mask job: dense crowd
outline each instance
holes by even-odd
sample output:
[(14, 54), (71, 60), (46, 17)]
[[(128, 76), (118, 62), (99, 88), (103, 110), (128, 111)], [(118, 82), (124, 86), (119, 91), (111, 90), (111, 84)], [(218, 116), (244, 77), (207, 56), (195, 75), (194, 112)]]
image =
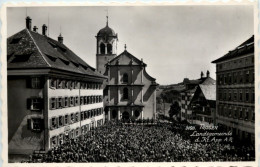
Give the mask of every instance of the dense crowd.
[(254, 149), (250, 147), (236, 147), (233, 145), (225, 143), (195, 143), (188, 139), (188, 135), (184, 129), (184, 125), (179, 124), (159, 123), (156, 125), (145, 126), (141, 125), (128, 125), (116, 122), (110, 122), (78, 138), (67, 141), (63, 144), (50, 150), (45, 154), (33, 154), (28, 162), (169, 162), (192, 161), (243, 161), (254, 160)]

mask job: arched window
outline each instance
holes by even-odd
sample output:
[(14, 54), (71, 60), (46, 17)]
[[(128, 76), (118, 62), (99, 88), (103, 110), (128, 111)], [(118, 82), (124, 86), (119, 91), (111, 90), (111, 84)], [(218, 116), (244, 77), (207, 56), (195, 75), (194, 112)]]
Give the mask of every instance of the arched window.
[(124, 100), (128, 99), (128, 88), (124, 88), (123, 91), (123, 99), (126, 99)]
[(101, 54), (105, 54), (105, 45), (106, 44), (102, 43), (101, 42), (100, 47)]
[(128, 83), (128, 75), (129, 74), (125, 73), (123, 75), (123, 83)]
[(139, 117), (140, 115), (140, 111), (136, 110), (135, 111), (134, 115), (135, 113), (135, 117)]
[(107, 44), (107, 52), (108, 54), (112, 54), (112, 45), (111, 44)]

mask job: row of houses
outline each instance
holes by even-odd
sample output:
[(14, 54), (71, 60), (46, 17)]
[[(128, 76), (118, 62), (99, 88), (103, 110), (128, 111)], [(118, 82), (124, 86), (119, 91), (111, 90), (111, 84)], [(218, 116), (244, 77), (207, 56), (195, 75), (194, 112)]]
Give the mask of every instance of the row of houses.
[(201, 78), (194, 80), (184, 79), (182, 84), (185, 85), (185, 89), (181, 92), (181, 96), (179, 104), (181, 105), (181, 112), (180, 114), (181, 120), (185, 120), (193, 124), (217, 125), (222, 127), (228, 131), (232, 131), (233, 134), (241, 139), (254, 143), (255, 133), (255, 105), (254, 62), (254, 35), (233, 50), (229, 51), (227, 54), (211, 62), (216, 64), (216, 81), (210, 77), (209, 71), (208, 70), (205, 78), (203, 72), (201, 72)]

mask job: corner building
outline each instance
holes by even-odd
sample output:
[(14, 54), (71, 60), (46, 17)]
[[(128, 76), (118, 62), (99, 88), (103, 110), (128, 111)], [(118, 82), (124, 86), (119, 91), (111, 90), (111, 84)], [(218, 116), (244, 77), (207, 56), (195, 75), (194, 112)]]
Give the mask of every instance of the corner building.
[(212, 62), (216, 64), (217, 86), (217, 98), (216, 103), (217, 111), (216, 120), (217, 124), (224, 126), (227, 130), (231, 130), (239, 139), (244, 140), (248, 142), (254, 143), (255, 133), (255, 97), (254, 68), (254, 35), (233, 50), (229, 51), (227, 54)]
[(46, 36), (47, 25), (43, 25), (41, 34), (37, 32), (37, 26), (31, 30), (31, 19), (27, 16), (25, 29), (13, 35), (7, 39), (7, 62), (8, 110), (8, 148), (9, 154), (29, 154), (36, 150), (46, 151), (51, 148), (63, 143), (65, 139), (75, 138), (81, 134), (87, 133), (90, 129), (95, 127), (100, 126), (104, 123), (103, 100), (103, 83), (106, 78), (71, 51), (63, 42), (63, 38), (60, 33), (58, 41)]
[(146, 72), (145, 67), (147, 66), (142, 60), (140, 60), (131, 54), (126, 50), (126, 45), (124, 52), (117, 56), (116, 50), (117, 46), (118, 35), (109, 27), (107, 22), (105, 27), (100, 30), (96, 36), (97, 40), (97, 55), (96, 53), (97, 70), (103, 74), (108, 77), (104, 91), (104, 100), (105, 114), (106, 120), (125, 120), (134, 119), (132, 120), (141, 119), (155, 119), (156, 115), (156, 88), (158, 84), (156, 83), (156, 79), (152, 77)]

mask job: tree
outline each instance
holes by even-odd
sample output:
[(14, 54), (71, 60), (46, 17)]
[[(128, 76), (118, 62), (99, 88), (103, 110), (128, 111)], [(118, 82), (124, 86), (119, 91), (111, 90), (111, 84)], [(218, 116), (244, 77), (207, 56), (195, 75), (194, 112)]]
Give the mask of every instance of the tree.
[(175, 115), (177, 115), (180, 111), (181, 109), (177, 101), (175, 101), (171, 106), (169, 112), (169, 117), (171, 118)]

